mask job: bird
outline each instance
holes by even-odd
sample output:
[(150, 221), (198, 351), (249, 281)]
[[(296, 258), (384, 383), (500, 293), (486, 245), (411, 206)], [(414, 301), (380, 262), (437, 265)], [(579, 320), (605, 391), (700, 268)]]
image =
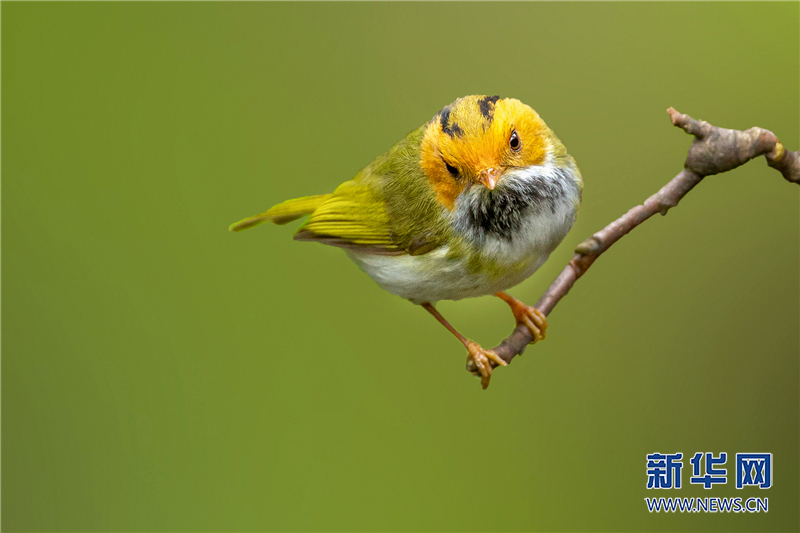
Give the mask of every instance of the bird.
[(313, 241), (338, 247), (382, 288), (426, 309), (461, 342), (467, 351), (467, 369), (480, 378), (483, 389), (489, 386), (493, 365), (507, 365), (499, 355), (462, 335), (435, 308), (437, 301), (494, 295), (508, 303), (518, 325), (529, 328), (534, 343), (546, 337), (547, 323), (544, 313), (505, 293), (538, 270), (573, 226), (581, 203), (583, 180), (577, 165), (557, 136), (531, 107), (516, 99), (481, 94), (458, 98), (330, 193), (288, 200), (229, 226), (230, 231), (240, 231), (267, 221), (281, 226), (305, 216), (309, 217), (293, 236), (296, 241)]

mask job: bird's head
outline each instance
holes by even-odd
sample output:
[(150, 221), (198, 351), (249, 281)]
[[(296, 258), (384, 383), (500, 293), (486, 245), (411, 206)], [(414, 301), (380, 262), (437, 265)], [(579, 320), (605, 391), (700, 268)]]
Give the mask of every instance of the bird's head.
[(505, 174), (513, 170), (544, 164), (549, 154), (566, 151), (562, 145), (533, 109), (516, 99), (476, 95), (461, 98), (444, 108), (428, 123), (421, 145), (421, 164), (441, 203), (451, 211), (455, 206), (456, 198), (463, 192), (473, 186), (480, 186), (492, 190), (501, 185)]

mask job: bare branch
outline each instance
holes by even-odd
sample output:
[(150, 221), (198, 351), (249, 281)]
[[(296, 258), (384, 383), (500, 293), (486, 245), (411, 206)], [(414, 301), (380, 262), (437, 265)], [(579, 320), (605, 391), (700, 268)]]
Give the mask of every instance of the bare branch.
[(790, 152), (786, 151), (781, 143), (777, 142), (774, 148), (766, 154), (768, 165), (780, 171), (786, 180), (793, 183), (800, 183), (800, 151)]
[[(720, 128), (678, 112), (672, 107), (668, 111), (673, 124), (695, 137), (689, 149), (684, 169), (655, 194), (577, 246), (575, 250), (576, 254), (534, 306), (547, 316), (601, 254), (621, 238), (657, 212), (665, 216), (669, 209), (676, 206), (685, 195), (706, 176), (729, 171), (758, 156), (765, 155), (769, 166), (779, 170), (787, 181), (800, 184), (800, 152), (788, 152), (771, 131), (756, 127), (743, 131)], [(493, 350), (506, 362), (523, 353), (533, 337), (525, 326), (518, 326)], [(467, 369), (472, 372), (476, 371), (468, 362)]]

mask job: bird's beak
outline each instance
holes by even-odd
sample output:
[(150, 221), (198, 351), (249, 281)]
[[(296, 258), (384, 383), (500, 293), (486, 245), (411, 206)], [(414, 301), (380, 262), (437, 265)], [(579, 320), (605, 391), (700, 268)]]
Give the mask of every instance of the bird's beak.
[(490, 167), (480, 172), (479, 177), (479, 181), (491, 190), (495, 188), (498, 179), (500, 175), (500, 169), (496, 167)]

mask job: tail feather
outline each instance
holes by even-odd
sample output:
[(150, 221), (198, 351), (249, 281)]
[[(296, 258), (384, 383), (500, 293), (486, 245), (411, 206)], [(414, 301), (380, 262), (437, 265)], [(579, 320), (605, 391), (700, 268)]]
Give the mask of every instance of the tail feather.
[(311, 196), (289, 200), (274, 206), (267, 211), (261, 214), (246, 218), (229, 226), (230, 231), (240, 231), (257, 225), (263, 222), (270, 221), (279, 225), (286, 224), (303, 216), (312, 213), (323, 203), (333, 195), (330, 194), (323, 195)]

